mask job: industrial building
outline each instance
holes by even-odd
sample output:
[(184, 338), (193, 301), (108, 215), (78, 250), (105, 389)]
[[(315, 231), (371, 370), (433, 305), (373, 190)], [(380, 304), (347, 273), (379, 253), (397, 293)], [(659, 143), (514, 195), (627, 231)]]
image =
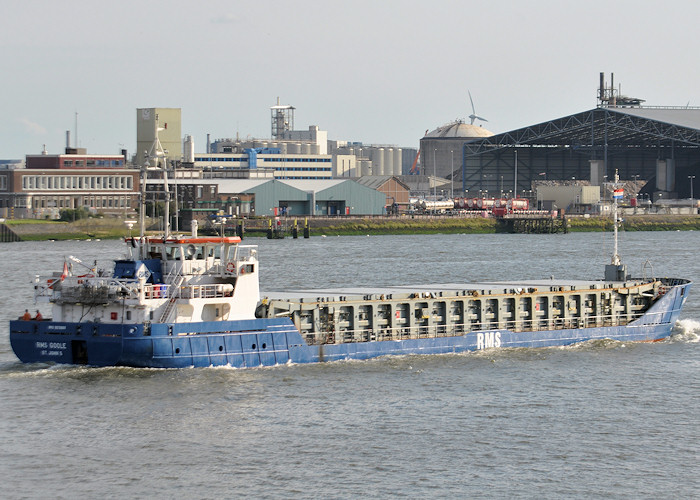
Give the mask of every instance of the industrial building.
[[(461, 141), (459, 164), (446, 166), (444, 157), (437, 166), (438, 173), (447, 169), (466, 196), (531, 196), (538, 184), (547, 182), (585, 180), (596, 187), (611, 182), (617, 171), (621, 179), (639, 181), (641, 194), (649, 195), (652, 200), (676, 198), (694, 198), (693, 181), (700, 172), (700, 109), (687, 107), (642, 107), (643, 100), (622, 96), (612, 83), (608, 85), (601, 73), (597, 107), (589, 110), (504, 133), (486, 137)], [(628, 197), (639, 193), (624, 193)]]
[(246, 148), (240, 153), (222, 153), (196, 154), (192, 167), (201, 170), (204, 176), (212, 178), (246, 178), (309, 179), (330, 179), (332, 175), (332, 159), (331, 155), (282, 153), (279, 148), (261, 147), (259, 148)]
[(138, 166), (143, 166), (147, 156), (153, 153), (152, 149), (156, 136), (166, 154), (167, 160), (179, 162), (183, 156), (181, 124), (181, 108), (138, 108), (137, 113), (137, 148), (134, 162)]
[(354, 180), (364, 186), (378, 191), (385, 194), (386, 198), (385, 204), (387, 213), (397, 213), (409, 209), (410, 199), (410, 187), (395, 176), (366, 176), (357, 178)]
[(492, 132), (481, 126), (457, 120), (427, 132), (420, 142), (421, 174), (432, 177), (450, 178), (453, 172), (460, 167), (462, 160), (462, 150), (465, 142), (493, 136)]
[[(169, 182), (172, 200), (177, 200), (177, 208), (183, 222), (183, 228), (187, 228), (191, 219), (204, 219), (211, 215), (220, 213), (237, 217), (286, 215), (297, 216), (381, 215), (385, 213), (387, 198), (386, 194), (348, 179), (309, 180), (281, 179), (217, 179), (183, 178), (179, 176)], [(162, 200), (163, 182), (161, 178), (150, 178), (147, 182), (147, 204), (152, 200)]]
[(89, 155), (83, 148), (78, 149), (66, 147), (66, 154), (48, 155), (26, 155), (25, 168), (10, 168), (0, 171), (0, 216), (12, 218), (58, 218), (61, 210), (82, 208), (94, 213), (128, 215), (134, 213), (138, 201), (139, 171), (126, 168), (126, 158), (121, 155)]

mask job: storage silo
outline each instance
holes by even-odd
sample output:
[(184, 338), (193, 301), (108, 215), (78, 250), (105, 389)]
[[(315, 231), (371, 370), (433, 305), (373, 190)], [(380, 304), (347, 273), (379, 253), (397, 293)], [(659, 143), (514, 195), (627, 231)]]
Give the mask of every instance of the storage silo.
[(184, 142), (184, 162), (189, 163), (194, 163), (194, 154), (195, 156), (194, 147), (194, 143), (193, 139), (191, 135), (186, 135)]
[(402, 148), (395, 148), (394, 151), (393, 175), (398, 176), (402, 174)]
[(291, 154), (300, 154), (301, 152), (301, 144), (297, 143), (290, 143), (288, 147), (288, 152)]
[(379, 176), (384, 175), (384, 148), (374, 148), (372, 158), (372, 171), (373, 171), (372, 175)]
[(372, 162), (373, 161), (364, 159), (359, 161), (358, 162), (359, 166), (360, 176), (367, 176), (372, 175)]
[(383, 172), (382, 175), (393, 175), (393, 160), (394, 148), (385, 148), (384, 151)]

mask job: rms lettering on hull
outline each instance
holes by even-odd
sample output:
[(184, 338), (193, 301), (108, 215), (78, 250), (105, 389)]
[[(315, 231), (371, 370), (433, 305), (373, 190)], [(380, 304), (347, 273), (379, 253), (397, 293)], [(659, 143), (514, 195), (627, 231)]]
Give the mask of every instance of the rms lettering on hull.
[(501, 347), (501, 333), (497, 331), (494, 332), (489, 332), (477, 333), (477, 350), (496, 347)]

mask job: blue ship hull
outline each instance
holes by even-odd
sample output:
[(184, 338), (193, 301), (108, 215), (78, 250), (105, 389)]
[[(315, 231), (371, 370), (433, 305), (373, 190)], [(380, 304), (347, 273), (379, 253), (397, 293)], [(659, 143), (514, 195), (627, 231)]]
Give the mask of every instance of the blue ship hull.
[(169, 323), (151, 324), (149, 332), (142, 324), (70, 323), (65, 322), (16, 320), (10, 322), (10, 342), (15, 353), (22, 362), (47, 362), (104, 366), (121, 366), (167, 368), (201, 367), (226, 365), (243, 368), (354, 359), (365, 359), (388, 355), (454, 353), (491, 348), (531, 348), (569, 345), (590, 340), (607, 339), (622, 341), (656, 341), (670, 336), (691, 284), (675, 285), (640, 318), (624, 326), (601, 326), (585, 328), (514, 332), (509, 330), (472, 331), (463, 335), (399, 340), (308, 345), (288, 318), (188, 323)]

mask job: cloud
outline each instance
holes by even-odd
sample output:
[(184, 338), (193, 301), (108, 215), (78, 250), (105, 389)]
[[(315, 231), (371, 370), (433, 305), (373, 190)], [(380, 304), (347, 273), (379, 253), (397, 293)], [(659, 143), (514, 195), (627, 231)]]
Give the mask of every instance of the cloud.
[(225, 24), (236, 23), (240, 21), (240, 18), (234, 14), (224, 13), (212, 19), (212, 23), (219, 24)]
[(18, 121), (23, 125), (26, 132), (35, 135), (44, 135), (48, 132), (44, 127), (26, 118), (22, 118)]

